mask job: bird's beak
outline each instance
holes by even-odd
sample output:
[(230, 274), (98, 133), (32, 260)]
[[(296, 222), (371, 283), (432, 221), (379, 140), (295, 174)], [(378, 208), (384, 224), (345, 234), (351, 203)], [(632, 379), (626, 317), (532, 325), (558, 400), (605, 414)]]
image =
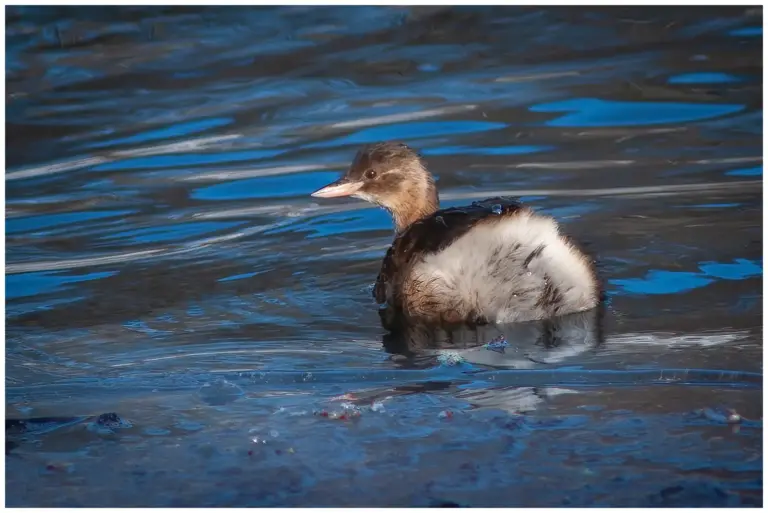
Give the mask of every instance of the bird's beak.
[(327, 198), (346, 197), (351, 196), (360, 190), (364, 183), (362, 182), (348, 180), (345, 176), (338, 180), (316, 191), (311, 194), (312, 197)]

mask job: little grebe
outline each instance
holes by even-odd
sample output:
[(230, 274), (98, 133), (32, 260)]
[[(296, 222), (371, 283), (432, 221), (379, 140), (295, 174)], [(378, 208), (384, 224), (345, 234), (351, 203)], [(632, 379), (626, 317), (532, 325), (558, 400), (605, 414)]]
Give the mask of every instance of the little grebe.
[(559, 230), (555, 219), (535, 213), (511, 198), (499, 197), (476, 202), (467, 207), (439, 209), (438, 192), (433, 178), (416, 152), (403, 143), (384, 142), (367, 146), (358, 152), (350, 168), (342, 178), (313, 193), (314, 197), (329, 198), (351, 196), (382, 206), (392, 214), (396, 229), (396, 236), (384, 259), (373, 292), (378, 304), (387, 304), (410, 320), (441, 323), (505, 323), (538, 320), (592, 309), (600, 303), (601, 292), (593, 261), (573, 245)]

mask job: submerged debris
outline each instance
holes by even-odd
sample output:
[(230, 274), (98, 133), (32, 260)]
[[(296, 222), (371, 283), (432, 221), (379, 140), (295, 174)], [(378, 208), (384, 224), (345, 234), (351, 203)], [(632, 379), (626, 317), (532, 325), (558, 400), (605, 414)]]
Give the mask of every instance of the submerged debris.
[(438, 362), (442, 365), (450, 366), (454, 366), (461, 363), (465, 361), (464, 357), (459, 353), (455, 351), (446, 351), (441, 353), (438, 357)]
[(489, 342), (483, 346), (485, 349), (503, 354), (509, 345), (506, 339), (502, 334)]
[(125, 428), (132, 427), (131, 423), (121, 418), (117, 413), (112, 412), (110, 413), (101, 414), (96, 421), (99, 425), (106, 427), (113, 428)]
[(741, 415), (737, 413), (734, 409), (724, 408), (705, 408), (703, 409), (696, 410), (692, 413), (696, 416), (719, 423), (726, 424), (736, 424), (741, 423), (742, 419)]
[[(331, 398), (330, 401), (347, 400), (343, 402), (330, 405), (328, 409), (319, 409), (312, 412), (314, 416), (326, 418), (333, 420), (353, 420), (362, 416), (363, 412), (384, 412), (384, 407), (383, 402), (390, 397), (384, 398), (380, 400), (372, 399), (365, 399), (356, 396), (351, 393)], [(353, 400), (360, 404), (351, 402)], [(369, 400), (373, 402), (368, 403)]]
[(45, 467), (46, 471), (51, 472), (62, 472), (71, 473), (75, 470), (74, 464), (70, 462), (60, 461), (56, 461), (54, 462), (49, 462)]
[(86, 424), (86, 429), (93, 432), (104, 434), (112, 434), (118, 429), (127, 429), (133, 427), (132, 423), (122, 418), (116, 413), (106, 413), (100, 415), (93, 421)]
[(351, 420), (355, 419), (361, 416), (361, 412), (358, 408), (354, 407), (354, 409), (346, 409), (342, 412), (332, 411), (323, 410), (314, 412), (314, 415), (327, 418), (333, 420), (343, 420), (341, 421)]

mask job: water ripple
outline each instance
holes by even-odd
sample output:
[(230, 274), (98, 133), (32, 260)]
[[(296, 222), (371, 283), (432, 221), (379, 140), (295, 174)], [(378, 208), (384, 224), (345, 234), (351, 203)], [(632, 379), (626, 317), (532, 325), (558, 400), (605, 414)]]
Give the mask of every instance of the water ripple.
[[(740, 7), (696, 8), (385, 7), (65, 7), (9, 6), (6, 13), (6, 408), (13, 427), (30, 430), (8, 439), (9, 506), (266, 506), (279, 505), (516, 506), (761, 505), (762, 275), (762, 9)], [(436, 177), (444, 207), (507, 194), (562, 222), (562, 230), (594, 257), (606, 291), (605, 311), (509, 328), (494, 325), (458, 333), (385, 332), (371, 290), (393, 233), (389, 213), (357, 199), (317, 200), (307, 194), (345, 172), (361, 143), (398, 139), (418, 149)], [(489, 350), (486, 344), (500, 333), (508, 338), (506, 353)]]

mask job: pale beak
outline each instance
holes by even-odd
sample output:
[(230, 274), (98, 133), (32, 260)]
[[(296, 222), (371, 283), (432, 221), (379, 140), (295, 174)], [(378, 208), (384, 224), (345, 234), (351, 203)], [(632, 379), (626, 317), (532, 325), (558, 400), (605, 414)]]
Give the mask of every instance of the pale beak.
[(316, 191), (311, 194), (312, 197), (327, 198), (331, 198), (352, 196), (362, 188), (364, 182), (351, 181), (344, 177)]

